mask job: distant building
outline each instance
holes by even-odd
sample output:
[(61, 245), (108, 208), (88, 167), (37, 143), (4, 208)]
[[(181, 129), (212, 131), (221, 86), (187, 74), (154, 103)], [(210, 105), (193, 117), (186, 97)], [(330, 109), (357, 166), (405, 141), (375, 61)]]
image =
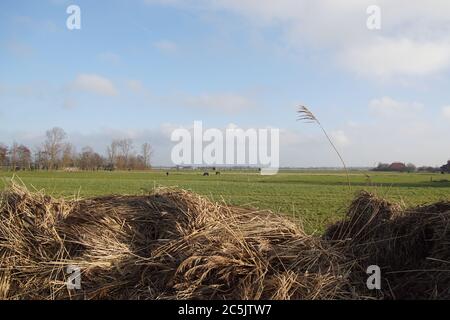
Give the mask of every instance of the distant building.
[(374, 170), (372, 171), (392, 172), (412, 172), (416, 171), (416, 167), (412, 164), (405, 165), (407, 164), (399, 162), (395, 162), (390, 164), (384, 163), (379, 163), (377, 167), (371, 170)]
[(395, 162), (389, 165), (389, 170), (392, 171), (406, 171), (408, 170), (407, 167), (404, 163), (399, 162)]

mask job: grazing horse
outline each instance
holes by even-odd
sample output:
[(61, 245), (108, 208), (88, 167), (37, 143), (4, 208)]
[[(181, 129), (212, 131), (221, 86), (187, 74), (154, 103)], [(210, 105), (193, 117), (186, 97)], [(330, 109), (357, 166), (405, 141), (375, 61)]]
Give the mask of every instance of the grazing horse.
[(166, 176), (169, 176), (169, 172), (166, 172)]
[(204, 172), (203, 175), (204, 176), (209, 176), (209, 173), (208, 172)]
[(214, 174), (218, 175), (222, 174), (218, 171)]

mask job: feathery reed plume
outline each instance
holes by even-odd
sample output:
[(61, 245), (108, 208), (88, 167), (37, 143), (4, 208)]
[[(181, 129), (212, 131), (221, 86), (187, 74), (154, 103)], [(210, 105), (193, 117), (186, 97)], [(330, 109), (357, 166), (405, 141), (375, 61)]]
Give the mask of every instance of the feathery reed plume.
[(316, 123), (321, 129), (338, 156), (343, 166), (346, 173), (347, 181), (350, 190), (351, 192), (351, 186), (348, 169), (343, 158), (337, 148), (334, 144), (326, 131), (320, 122), (310, 110), (305, 106), (300, 106), (298, 112), (299, 116), (297, 120), (299, 121), (303, 121), (309, 123)]

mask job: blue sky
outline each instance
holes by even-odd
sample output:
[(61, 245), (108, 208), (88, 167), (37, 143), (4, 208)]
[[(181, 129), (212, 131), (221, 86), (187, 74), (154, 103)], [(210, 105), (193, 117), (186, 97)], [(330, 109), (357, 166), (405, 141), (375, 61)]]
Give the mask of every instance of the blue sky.
[[(382, 1), (348, 0), (342, 1), (270, 0), (188, 0), (82, 1), (48, 0), (44, 1), (6, 0), (0, 3), (0, 142), (9, 144), (13, 141), (37, 146), (48, 128), (59, 126), (66, 130), (71, 141), (79, 148), (89, 144), (102, 152), (111, 139), (126, 136), (134, 139), (137, 144), (149, 140), (155, 148), (155, 164), (170, 164), (170, 131), (180, 126), (190, 127), (195, 120), (203, 120), (204, 126), (223, 128), (233, 124), (243, 128), (281, 128), (281, 166), (338, 166), (339, 162), (316, 127), (296, 122), (296, 105), (307, 104), (321, 120), (341, 150), (350, 166), (369, 166), (381, 161), (413, 162), (419, 165), (438, 165), (450, 158), (450, 96), (450, 5), (447, 1), (429, 0), (425, 8), (422, 1)], [(71, 3), (81, 7), (81, 30), (68, 30), (66, 9)], [(366, 7), (377, 3), (381, 10), (381, 30), (368, 30)]]

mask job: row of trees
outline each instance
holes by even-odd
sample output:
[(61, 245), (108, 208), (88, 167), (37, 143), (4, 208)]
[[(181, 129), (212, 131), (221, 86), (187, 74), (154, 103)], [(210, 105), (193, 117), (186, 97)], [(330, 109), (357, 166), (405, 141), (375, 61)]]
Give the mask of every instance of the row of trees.
[(440, 167), (442, 168), (440, 168), (442, 173), (450, 173), (450, 160), (444, 165)]
[(14, 143), (9, 147), (0, 143), (0, 166), (12, 170), (55, 170), (59, 169), (84, 170), (140, 170), (149, 169), (151, 166), (152, 147), (148, 142), (141, 145), (140, 152), (136, 153), (132, 139), (123, 139), (113, 140), (107, 148), (106, 156), (101, 155), (88, 146), (82, 148), (81, 152), (77, 152), (73, 144), (67, 141), (67, 135), (63, 129), (56, 127), (47, 131), (45, 141), (39, 146), (32, 150), (28, 147), (22, 144)]
[(414, 164), (410, 163), (406, 164), (398, 162), (395, 162), (390, 164), (386, 163), (379, 163), (377, 167), (372, 170), (375, 171), (384, 171), (389, 172), (387, 171), (398, 172), (414, 172), (418, 169), (417, 168)]
[(383, 163), (379, 163), (378, 166), (373, 169), (373, 171), (397, 172), (425, 172), (434, 173), (439, 172), (446, 173), (450, 173), (450, 160), (449, 162), (441, 167), (431, 167), (427, 166), (421, 167), (417, 167), (411, 163), (406, 164), (398, 162), (390, 163), (392, 164)]

